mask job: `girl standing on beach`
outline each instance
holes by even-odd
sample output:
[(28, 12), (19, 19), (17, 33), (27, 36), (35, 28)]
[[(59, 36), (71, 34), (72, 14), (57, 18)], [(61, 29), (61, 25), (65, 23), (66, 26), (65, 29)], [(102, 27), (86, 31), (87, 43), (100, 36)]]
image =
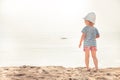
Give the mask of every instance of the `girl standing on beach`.
[(96, 72), (98, 69), (98, 60), (96, 56), (96, 49), (97, 51), (96, 46), (96, 38), (99, 38), (99, 33), (97, 29), (97, 28), (94, 27), (96, 16), (94, 12), (90, 12), (92, 13), (87, 14), (84, 19), (85, 23), (86, 26), (82, 29), (82, 35), (80, 40), (79, 49), (81, 47), (83, 40), (84, 42), (84, 46), (85, 58), (85, 62), (87, 70), (90, 71), (89, 64), (89, 58), (90, 52), (91, 50), (92, 58), (95, 66)]

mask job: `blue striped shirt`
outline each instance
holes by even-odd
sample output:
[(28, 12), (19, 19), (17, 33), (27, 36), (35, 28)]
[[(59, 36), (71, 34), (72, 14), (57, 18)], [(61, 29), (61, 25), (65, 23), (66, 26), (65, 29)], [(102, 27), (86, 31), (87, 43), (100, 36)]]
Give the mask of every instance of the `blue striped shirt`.
[(96, 36), (100, 34), (99, 33), (97, 29), (98, 28), (87, 26), (86, 26), (82, 29), (82, 33), (86, 34), (85, 35), (84, 43), (84, 47), (87, 46), (96, 46)]

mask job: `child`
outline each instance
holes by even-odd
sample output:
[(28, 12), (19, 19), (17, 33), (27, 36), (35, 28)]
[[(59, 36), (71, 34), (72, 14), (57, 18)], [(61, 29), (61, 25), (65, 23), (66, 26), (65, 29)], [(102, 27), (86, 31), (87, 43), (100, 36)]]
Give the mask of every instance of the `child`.
[(99, 38), (99, 34), (98, 30), (94, 27), (96, 17), (95, 13), (92, 12), (90, 13), (86, 16), (85, 16), (84, 20), (86, 25), (82, 30), (82, 35), (80, 40), (79, 49), (81, 47), (83, 40), (84, 42), (84, 46), (85, 58), (85, 62), (87, 70), (90, 71), (89, 64), (89, 60), (90, 50), (92, 55), (92, 56), (95, 67), (95, 71), (99, 70), (98, 69), (98, 61), (96, 55), (96, 49), (97, 51), (96, 46), (96, 38)]

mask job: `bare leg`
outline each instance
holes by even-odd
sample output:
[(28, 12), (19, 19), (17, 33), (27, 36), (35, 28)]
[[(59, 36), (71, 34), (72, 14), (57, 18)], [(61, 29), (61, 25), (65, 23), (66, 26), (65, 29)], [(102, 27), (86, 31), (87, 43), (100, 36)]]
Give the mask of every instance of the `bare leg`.
[(85, 52), (85, 62), (87, 70), (89, 70), (89, 51), (90, 53), (89, 49), (86, 49)]
[(98, 70), (98, 60), (96, 56), (96, 50), (91, 50), (93, 60), (96, 70)]

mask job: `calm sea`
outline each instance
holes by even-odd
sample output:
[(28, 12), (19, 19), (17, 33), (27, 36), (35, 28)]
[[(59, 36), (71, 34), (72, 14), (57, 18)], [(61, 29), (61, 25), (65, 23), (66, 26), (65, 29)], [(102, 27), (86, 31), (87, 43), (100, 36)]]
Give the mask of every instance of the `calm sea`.
[[(17, 66), (26, 65), (43, 66), (56, 66), (75, 67), (83, 67), (84, 65), (84, 55), (83, 48), (78, 48), (79, 41), (80, 37), (81, 34), (77, 33), (60, 33), (54, 32), (56, 33), (41, 33), (37, 34), (27, 33), (14, 33), (16, 34), (10, 33), (1, 33), (0, 46), (0, 66)], [(100, 68), (109, 67), (120, 67), (120, 56), (119, 51), (120, 49), (119, 44), (120, 39), (119, 32), (107, 32), (105, 33), (101, 33), (101, 37), (97, 40), (97, 47), (98, 45), (97, 55), (99, 62), (99, 66)], [(91, 57), (90, 59), (90, 66), (93, 67), (94, 67), (93, 62)]]

